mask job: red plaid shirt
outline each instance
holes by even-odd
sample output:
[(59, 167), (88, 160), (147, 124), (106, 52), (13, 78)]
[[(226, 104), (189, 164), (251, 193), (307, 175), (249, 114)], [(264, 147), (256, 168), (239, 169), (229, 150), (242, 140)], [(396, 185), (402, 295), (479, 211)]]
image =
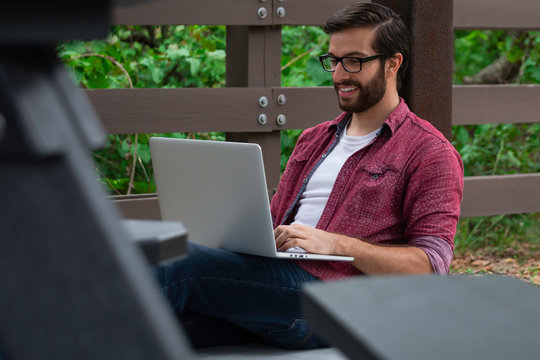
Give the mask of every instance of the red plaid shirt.
[[(412, 113), (402, 99), (400, 104), (386, 120), (378, 137), (371, 143), (348, 158), (339, 173), (317, 227), (323, 230), (382, 244), (407, 244), (423, 249), (428, 255), (436, 272), (446, 272), (452, 256), (453, 242), (460, 211), (463, 187), (463, 165), (460, 156), (448, 140), (434, 126)], [(294, 218), (299, 199), (312, 174), (337, 143), (340, 134), (344, 129), (350, 115), (344, 112), (337, 118), (304, 131), (298, 141), (285, 170), (271, 204), (274, 226), (291, 223)], [(322, 261), (297, 261), (298, 265), (320, 279), (337, 279), (362, 273), (349, 263)]]

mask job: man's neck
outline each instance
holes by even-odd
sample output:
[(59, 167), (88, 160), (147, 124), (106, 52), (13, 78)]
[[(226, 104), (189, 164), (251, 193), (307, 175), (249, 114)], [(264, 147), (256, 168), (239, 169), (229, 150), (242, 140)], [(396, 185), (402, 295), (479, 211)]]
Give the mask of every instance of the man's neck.
[(380, 128), (389, 116), (397, 107), (400, 101), (398, 94), (395, 92), (394, 94), (383, 97), (380, 102), (364, 112), (358, 113), (353, 113), (352, 118), (347, 129), (347, 134), (353, 136), (362, 136), (370, 133)]

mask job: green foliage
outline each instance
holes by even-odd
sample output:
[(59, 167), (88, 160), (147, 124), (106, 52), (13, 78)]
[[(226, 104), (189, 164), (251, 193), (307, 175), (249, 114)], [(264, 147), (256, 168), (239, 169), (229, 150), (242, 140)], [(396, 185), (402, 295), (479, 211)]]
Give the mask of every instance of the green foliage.
[(501, 215), (486, 217), (478, 217), (461, 219), (457, 227), (457, 232), (455, 238), (455, 251), (460, 254), (480, 249), (491, 248), (503, 255), (507, 249), (521, 243), (540, 244), (540, 213), (532, 213), (530, 214)]
[(73, 41), (60, 44), (58, 48), (60, 57), (68, 66), (78, 84), (88, 88), (110, 88), (127, 87), (128, 81), (126, 75), (122, 73), (120, 68), (110, 61), (96, 56), (80, 57), (85, 54), (99, 54), (112, 58), (126, 70), (133, 83), (133, 87), (145, 88), (170, 87), (222, 87), (225, 83), (225, 26), (187, 26), (116, 26), (112, 28), (107, 39), (88, 42)]
[[(107, 39), (87, 42), (74, 41), (58, 44), (59, 56), (69, 69), (76, 83), (85, 88), (102, 88), (221, 87), (225, 85), (225, 26), (114, 26)], [(224, 135), (220, 133), (186, 134), (170, 134), (108, 135), (106, 148), (92, 153), (100, 181), (114, 194), (139, 193), (155, 192), (148, 140), (150, 136), (188, 137), (224, 140)]]
[(502, 56), (506, 56), (509, 61), (513, 63), (521, 62), (521, 66), (518, 81), (520, 83), (540, 83), (540, 31), (516, 32), (512, 32), (500, 30), (495, 31), (489, 30), (459, 30), (455, 31), (454, 54), (454, 69), (453, 78), (454, 84), (462, 84), (464, 76), (472, 76), (489, 65)]
[(332, 86), (331, 76), (325, 71), (321, 67), (318, 56), (324, 54), (328, 50), (329, 42), (328, 36), (320, 27), (310, 26), (284, 26), (282, 33), (282, 86), (289, 87)]
[(540, 139), (538, 135), (540, 131), (540, 124), (501, 124), (495, 125), (486, 124), (482, 125), (453, 126), (453, 144), (463, 159), (466, 176), (524, 173), (540, 172)]
[(522, 68), (522, 75), (520, 79), (520, 83), (540, 83), (540, 31), (531, 31), (528, 36), (525, 40), (525, 44), (530, 48), (530, 52), (527, 54), (528, 56), (523, 63)]
[(490, 31), (474, 30), (472, 31), (464, 30), (455, 31), (454, 50), (454, 69), (453, 78), (454, 84), (462, 84), (462, 79), (466, 76), (471, 76), (479, 72), (479, 71), (495, 61), (501, 54), (500, 46), (504, 45), (506, 32), (502, 31)]

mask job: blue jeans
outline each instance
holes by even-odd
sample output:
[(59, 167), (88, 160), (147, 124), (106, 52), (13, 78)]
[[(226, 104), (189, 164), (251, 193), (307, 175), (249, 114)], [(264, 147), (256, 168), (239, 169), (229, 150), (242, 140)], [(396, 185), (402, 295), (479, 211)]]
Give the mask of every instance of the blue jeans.
[(154, 268), (162, 288), (180, 320), (183, 328), (194, 347), (226, 345), (251, 341), (260, 341), (286, 348), (306, 349), (327, 346), (313, 331), (311, 324), (302, 314), (300, 305), (301, 287), (305, 282), (320, 281), (289, 260), (269, 258), (240, 254), (190, 243), (187, 258), (170, 264), (159, 266)]

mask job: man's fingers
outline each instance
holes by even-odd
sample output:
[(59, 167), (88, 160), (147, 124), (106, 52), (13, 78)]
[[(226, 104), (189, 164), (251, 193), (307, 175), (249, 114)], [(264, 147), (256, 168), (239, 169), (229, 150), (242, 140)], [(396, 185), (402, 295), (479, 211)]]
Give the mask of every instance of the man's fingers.
[(278, 247), (278, 251), (285, 251), (291, 248), (293, 248), (297, 246), (301, 247), (301, 245), (300, 245), (303, 241), (302, 239), (296, 238), (289, 238)]
[(274, 230), (274, 234), (276, 241), (276, 245), (279, 249), (284, 243), (289, 241), (294, 238), (298, 239), (302, 239), (303, 237), (300, 231), (299, 231), (292, 226), (281, 225), (283, 226), (279, 226)]
[(276, 239), (276, 245), (278, 249), (282, 246), (282, 244), (286, 241), (288, 237), (286, 233), (286, 227), (284, 226), (278, 226), (274, 231), (275, 241)]

